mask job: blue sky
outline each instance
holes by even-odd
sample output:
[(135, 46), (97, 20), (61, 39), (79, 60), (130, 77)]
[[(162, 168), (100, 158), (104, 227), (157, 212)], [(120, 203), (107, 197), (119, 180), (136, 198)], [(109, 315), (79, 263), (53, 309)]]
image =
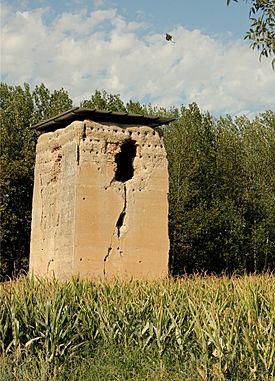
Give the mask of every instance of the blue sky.
[[(12, 84), (30, 83), (32, 87), (42, 82), (52, 90), (63, 87), (68, 91), (76, 106), (82, 100), (88, 98), (97, 89), (120, 95), (125, 102), (131, 99), (166, 107), (197, 102), (200, 107), (215, 114), (244, 114), (251, 115), (275, 107), (273, 92), (275, 78), (269, 59), (259, 63), (258, 53), (251, 50), (243, 37), (249, 26), (249, 4), (242, 1), (226, 6), (226, 0), (146, 0), (82, 0), (54, 1), (4, 0), (1, 4), (1, 73), (3, 81)], [(173, 34), (176, 44), (167, 43), (164, 36), (167, 31)]]
[(42, 0), (28, 1), (12, 0), (7, 3), (22, 11), (29, 10), (41, 7), (49, 7), (50, 11), (47, 19), (49, 20), (64, 12), (75, 12), (79, 9), (85, 8), (89, 11), (93, 11), (100, 7), (105, 9), (112, 8), (117, 8), (124, 17), (130, 20), (136, 19), (145, 20), (152, 24), (154, 30), (160, 32), (172, 29), (178, 25), (183, 25), (188, 29), (199, 29), (211, 35), (229, 33), (236, 38), (241, 38), (249, 25), (248, 15), (249, 11), (249, 4), (241, 1), (238, 5), (232, 0), (232, 6), (226, 7), (226, 0), (174, 0), (170, 1), (164, 0), (109, 0), (102, 2), (95, 2), (91, 0), (76, 0), (72, 1)]

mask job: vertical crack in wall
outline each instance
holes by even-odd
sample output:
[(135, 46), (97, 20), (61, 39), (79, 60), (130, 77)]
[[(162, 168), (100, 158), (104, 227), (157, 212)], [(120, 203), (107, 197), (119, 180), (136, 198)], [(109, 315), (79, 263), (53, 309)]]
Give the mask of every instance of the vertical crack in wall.
[(123, 256), (123, 252), (120, 247), (121, 229), (124, 224), (125, 219), (127, 210), (127, 191), (125, 183), (129, 180), (133, 178), (134, 172), (133, 161), (136, 155), (136, 141), (129, 139), (121, 144), (120, 148), (120, 152), (116, 153), (115, 156), (116, 169), (114, 178), (111, 180), (110, 187), (113, 181), (117, 181), (123, 184), (123, 194), (122, 196), (124, 201), (122, 210), (119, 215), (115, 226), (113, 232), (110, 244), (108, 248), (107, 253), (104, 258), (103, 274), (106, 275), (106, 263), (109, 258), (116, 242), (115, 249), (119, 256)]
[(123, 225), (126, 213), (127, 202), (126, 193), (126, 186), (124, 183), (124, 194), (123, 192), (124, 204), (123, 209), (118, 218), (116, 225), (117, 231), (117, 235), (119, 239), (120, 237), (120, 230)]
[[(77, 145), (76, 154), (77, 165), (79, 166), (80, 164), (80, 140)], [(86, 135), (87, 137), (86, 130), (86, 124), (84, 121), (83, 128), (81, 138), (83, 142), (86, 140)]]
[(40, 224), (40, 228), (44, 227), (43, 226), (44, 210), (44, 204), (43, 189), (44, 191), (43, 186), (43, 184), (41, 172), (39, 175), (40, 189), (41, 205), (41, 209)]
[(124, 201), (123, 208), (117, 220), (115, 228), (114, 228), (110, 244), (108, 248), (107, 253), (104, 258), (103, 274), (106, 275), (106, 263), (113, 249), (113, 241), (116, 239), (118, 242), (117, 246), (117, 250), (119, 250), (119, 253), (122, 257), (123, 253), (123, 252), (120, 248), (120, 234), (121, 234), (120, 230), (124, 223), (125, 218), (127, 209), (127, 196), (126, 198), (127, 192), (126, 186), (127, 185), (123, 184), (124, 189), (123, 190), (123, 199)]
[(77, 148), (76, 156), (77, 160), (77, 165), (79, 165), (80, 161), (80, 148), (78, 143)]
[(83, 128), (82, 136), (82, 140), (85, 141), (86, 137), (86, 123), (84, 123)]
[(104, 258), (104, 262), (103, 273), (105, 277), (106, 274), (106, 267), (105, 265), (107, 260), (109, 256), (111, 251), (112, 251), (112, 241), (111, 239), (111, 244), (109, 248), (108, 246), (108, 250), (106, 256)]

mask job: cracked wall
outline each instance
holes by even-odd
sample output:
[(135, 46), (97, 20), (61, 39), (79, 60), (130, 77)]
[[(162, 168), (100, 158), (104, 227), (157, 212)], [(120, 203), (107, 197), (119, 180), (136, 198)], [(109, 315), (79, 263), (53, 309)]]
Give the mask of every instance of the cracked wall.
[(37, 145), (35, 172), (30, 263), (30, 271), (37, 275), (53, 274), (60, 279), (68, 279), (72, 274), (85, 278), (107, 277), (156, 279), (167, 275), (169, 243), (168, 236), (168, 175), (166, 154), (162, 139), (156, 130), (146, 126), (120, 125), (109, 123), (99, 123), (88, 121), (76, 122), (63, 129), (41, 135)]

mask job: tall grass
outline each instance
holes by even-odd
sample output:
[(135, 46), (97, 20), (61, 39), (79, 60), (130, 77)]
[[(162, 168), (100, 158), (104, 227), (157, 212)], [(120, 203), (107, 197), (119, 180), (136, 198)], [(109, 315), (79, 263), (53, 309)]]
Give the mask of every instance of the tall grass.
[[(275, 286), (273, 274), (238, 278), (188, 277), (176, 280), (171, 279), (151, 283), (135, 281), (125, 283), (117, 281), (109, 283), (72, 280), (66, 283), (60, 283), (56, 280), (43, 280), (25, 279), (3, 284), (0, 288), (0, 347), (2, 370), (1, 379), (18, 380), (28, 379), (47, 380), (68, 379), (87, 380), (105, 379), (100, 377), (99, 367), (106, 366), (112, 367), (112, 375), (119, 370), (115, 367), (121, 367), (118, 379), (129, 379), (218, 380), (274, 380), (275, 370)], [(120, 364), (129, 362), (131, 357), (132, 365), (127, 368)]]

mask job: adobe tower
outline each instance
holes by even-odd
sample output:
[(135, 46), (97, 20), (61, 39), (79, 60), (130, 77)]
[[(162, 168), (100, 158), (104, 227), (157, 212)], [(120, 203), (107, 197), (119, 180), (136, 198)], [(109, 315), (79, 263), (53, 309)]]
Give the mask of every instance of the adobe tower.
[(168, 174), (166, 154), (161, 135), (157, 127), (169, 123), (171, 119), (89, 109), (75, 108), (32, 127), (44, 133), (38, 139), (36, 151), (30, 257), (30, 272), (37, 276), (54, 275), (57, 279), (66, 280), (73, 276), (90, 279), (100, 278), (141, 279), (154, 279), (167, 276), (168, 270), (168, 255), (169, 249), (168, 226)]

